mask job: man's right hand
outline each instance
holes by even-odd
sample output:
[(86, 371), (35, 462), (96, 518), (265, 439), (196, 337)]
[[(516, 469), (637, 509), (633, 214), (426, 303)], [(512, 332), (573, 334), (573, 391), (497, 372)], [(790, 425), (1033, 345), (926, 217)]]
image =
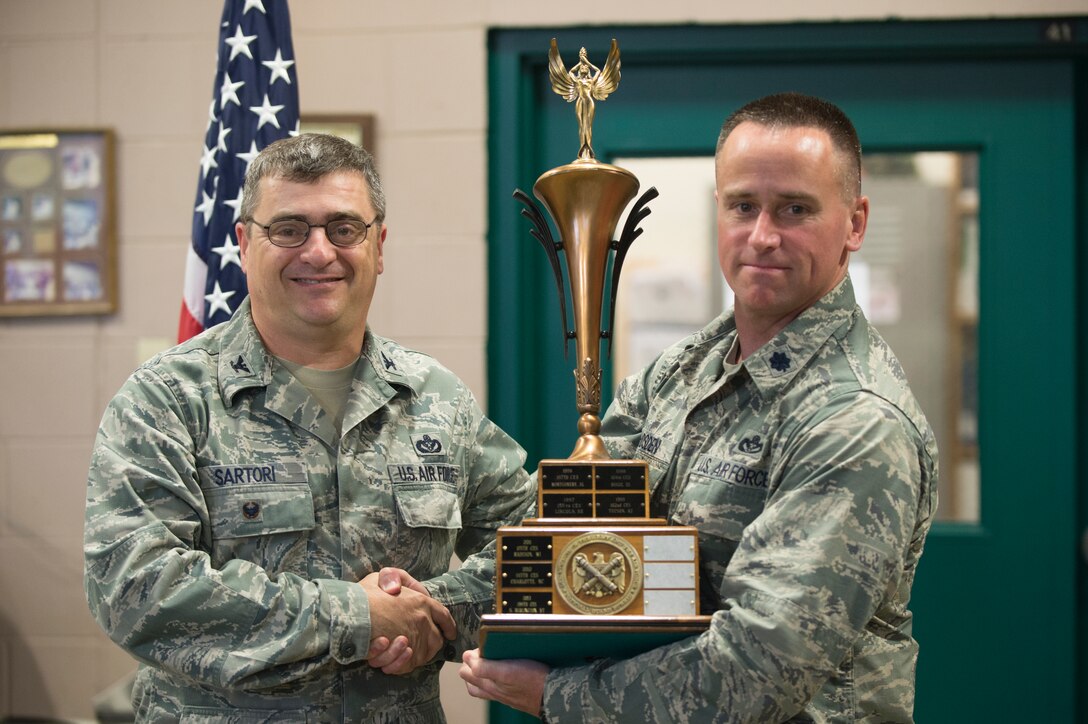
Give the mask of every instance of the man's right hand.
[(359, 582), (367, 593), (370, 607), (372, 645), (368, 654), (368, 664), (388, 674), (406, 674), (434, 659), (446, 639), (455, 639), (456, 626), (450, 613), (443, 605), (431, 598), (426, 588), (404, 570), (384, 567), (380, 572), (370, 574)]

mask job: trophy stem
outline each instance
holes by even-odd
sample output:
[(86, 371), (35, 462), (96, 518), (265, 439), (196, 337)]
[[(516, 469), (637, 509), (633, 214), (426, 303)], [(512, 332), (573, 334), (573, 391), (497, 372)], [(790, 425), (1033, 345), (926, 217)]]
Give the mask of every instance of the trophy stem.
[(567, 459), (585, 461), (610, 460), (611, 458), (599, 434), (601, 423), (599, 416), (586, 412), (579, 417), (578, 428), (580, 435), (573, 452)]

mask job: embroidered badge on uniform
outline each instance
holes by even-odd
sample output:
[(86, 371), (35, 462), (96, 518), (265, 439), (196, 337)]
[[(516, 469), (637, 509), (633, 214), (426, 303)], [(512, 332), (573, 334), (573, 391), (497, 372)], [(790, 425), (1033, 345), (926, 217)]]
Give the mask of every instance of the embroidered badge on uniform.
[(742, 439), (738, 445), (739, 452), (740, 451), (747, 454), (756, 454), (762, 451), (764, 445), (760, 435), (753, 435)]
[(424, 456), (439, 455), (444, 454), (444, 447), (441, 441), (438, 437), (433, 437), (429, 434), (426, 434), (414, 439), (414, 447), (419, 454)]
[(787, 371), (791, 364), (791, 360), (786, 353), (779, 351), (775, 351), (770, 358), (770, 366), (776, 371), (781, 373)]
[(765, 461), (737, 460), (728, 460), (704, 454), (698, 457), (692, 469), (692, 474), (718, 480), (731, 485), (764, 490), (768, 487), (768, 474), (765, 468)]
[(236, 486), (274, 484), (278, 485), (289, 484), (308, 484), (307, 467), (299, 460), (279, 460), (274, 462), (250, 463), (242, 463), (230, 465), (210, 465), (197, 467), (197, 473), (201, 488), (205, 490)]

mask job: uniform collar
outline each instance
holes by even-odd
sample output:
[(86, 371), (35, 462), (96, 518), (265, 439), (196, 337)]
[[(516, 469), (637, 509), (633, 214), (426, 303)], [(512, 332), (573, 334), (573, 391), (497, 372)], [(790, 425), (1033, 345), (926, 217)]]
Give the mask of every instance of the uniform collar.
[(248, 296), (224, 325), (220, 334), (220, 351), (218, 361), (218, 376), (221, 397), (227, 405), (232, 404), (233, 398), (239, 391), (253, 387), (264, 387), (271, 383), (273, 372), (272, 359), (260, 338), (253, 322), (250, 307), (250, 300)]
[[(218, 379), (222, 398), (229, 406), (239, 391), (255, 387), (267, 387), (273, 380), (273, 358), (264, 345), (253, 323), (249, 297), (238, 308), (230, 320), (223, 325), (220, 334), (220, 351), (218, 363)], [(414, 390), (417, 382), (405, 372), (409, 362), (404, 359), (404, 349), (392, 341), (373, 334), (368, 325), (361, 355), (369, 364), (358, 364), (355, 375), (357, 382), (377, 384), (380, 389), (389, 385), (407, 387)], [(392, 396), (392, 390), (382, 389), (377, 393), (381, 397)], [(369, 379), (371, 370), (376, 379)]]
[(773, 395), (779, 389), (789, 384), (799, 371), (807, 366), (811, 360), (832, 336), (850, 322), (858, 310), (851, 280), (848, 274), (837, 286), (801, 314), (742, 363), (763, 396)]
[[(749, 376), (762, 397), (773, 396), (781, 388), (789, 384), (798, 372), (806, 366), (832, 335), (849, 323), (857, 309), (852, 284), (848, 275), (843, 281), (739, 365)], [(679, 374), (688, 381), (695, 402), (706, 398), (725, 382), (723, 371), (724, 358), (736, 336), (736, 325), (733, 310), (728, 310), (686, 341), (677, 361)], [(716, 381), (708, 388), (703, 382)]]
[(368, 324), (362, 352), (362, 356), (368, 360), (373, 371), (377, 378), (391, 385), (407, 387), (418, 393), (418, 380), (408, 374), (411, 363), (406, 357), (404, 348), (392, 341), (373, 333)]

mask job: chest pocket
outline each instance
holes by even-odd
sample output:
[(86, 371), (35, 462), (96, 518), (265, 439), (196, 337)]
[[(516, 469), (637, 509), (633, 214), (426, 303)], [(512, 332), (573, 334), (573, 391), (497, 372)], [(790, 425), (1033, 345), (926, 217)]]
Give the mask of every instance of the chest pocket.
[(251, 484), (205, 490), (204, 494), (211, 525), (210, 552), (214, 566), (219, 567), (234, 559), (249, 561), (273, 573), (289, 572), (311, 577), (312, 557), (308, 555), (306, 542), (316, 526), (314, 499), (309, 485), (304, 483), (275, 484)]
[(462, 522), (458, 496), (454, 484), (430, 482), (428, 483), (402, 483), (394, 485), (394, 494), (401, 517), (406, 526), (410, 528), (430, 528), (450, 530), (457, 530), (461, 528)]
[(403, 568), (419, 579), (428, 578), (444, 573), (448, 569), (457, 535), (463, 525), (456, 484), (440, 481), (421, 482), (394, 482), (393, 488), (398, 514), (398, 529), (394, 565)]
[(737, 462), (727, 461), (704, 455), (697, 460), (679, 497), (673, 512), (676, 523), (697, 526), (702, 534), (738, 542), (744, 530), (763, 510), (768, 492), (768, 477), (765, 471)]
[(671, 518), (673, 523), (694, 526), (698, 529), (700, 569), (703, 577), (700, 582), (701, 612), (713, 612), (722, 606), (721, 588), (729, 563), (736, 551), (745, 528), (762, 512), (767, 498), (766, 475), (742, 465), (736, 468), (731, 463), (701, 455), (692, 469), (680, 494), (674, 504)]
[(254, 484), (206, 490), (205, 497), (211, 523), (213, 541), (226, 540), (271, 534), (310, 530), (315, 526), (315, 518), (313, 496), (308, 484)]
[(197, 467), (197, 474), (208, 511), (213, 543), (257, 536), (311, 530), (316, 524), (314, 501), (305, 466), (297, 459), (258, 464), (211, 465)]

